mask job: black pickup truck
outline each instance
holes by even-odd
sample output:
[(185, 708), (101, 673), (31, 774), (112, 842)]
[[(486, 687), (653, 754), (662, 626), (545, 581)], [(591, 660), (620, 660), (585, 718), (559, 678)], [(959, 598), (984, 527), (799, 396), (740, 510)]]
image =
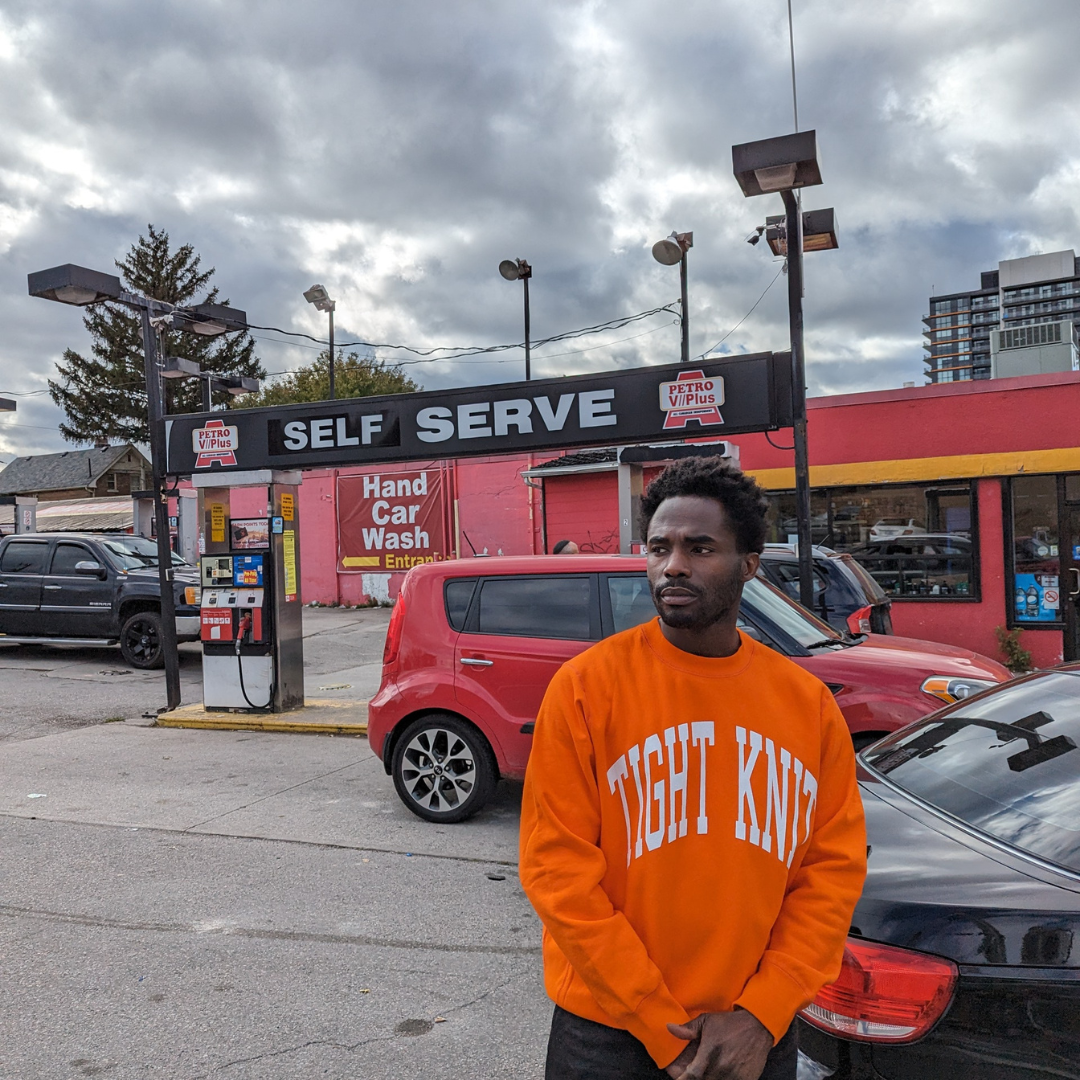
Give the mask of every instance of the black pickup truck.
[[(84, 645), (119, 645), (126, 663), (141, 670), (163, 666), (157, 546), (154, 541), (128, 534), (39, 533), (11, 535), (0, 540), (0, 643)], [(196, 640), (199, 636), (198, 571), (174, 555), (174, 587), (177, 635), (180, 641)]]

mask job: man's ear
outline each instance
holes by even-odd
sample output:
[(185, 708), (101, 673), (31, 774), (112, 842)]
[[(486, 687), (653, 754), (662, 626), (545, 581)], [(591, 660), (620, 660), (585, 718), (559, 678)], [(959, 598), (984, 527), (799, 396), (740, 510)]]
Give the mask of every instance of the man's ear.
[(756, 576), (760, 563), (760, 557), (758, 553), (750, 552), (743, 556), (744, 562), (743, 581), (746, 582), (752, 579)]

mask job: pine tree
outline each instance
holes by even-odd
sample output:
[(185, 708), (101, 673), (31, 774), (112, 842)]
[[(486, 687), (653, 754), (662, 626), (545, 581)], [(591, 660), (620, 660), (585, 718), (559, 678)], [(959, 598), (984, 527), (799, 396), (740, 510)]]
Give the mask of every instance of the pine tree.
[[(370, 355), (362, 357), (353, 352), (345, 356), (337, 355), (335, 362), (335, 395), (339, 399), (412, 392), (421, 388), (409, 377), (403, 373), (399, 365), (387, 364)], [(241, 408), (325, 400), (329, 399), (329, 350), (325, 350), (308, 366), (289, 373), (286, 377), (266, 386), (259, 394), (242, 397), (236, 405)]]
[[(67, 414), (59, 429), (64, 438), (73, 443), (108, 441), (147, 443), (149, 436), (140, 314), (108, 302), (88, 308), (83, 321), (93, 340), (89, 357), (66, 348), (55, 381), (49, 380), (50, 396)], [(209, 284), (215, 269), (201, 270), (200, 258), (189, 243), (171, 252), (168, 233), (149, 224), (147, 237), (140, 236), (124, 260), (115, 263), (127, 289), (171, 304), (226, 303)], [(204, 372), (264, 378), (266, 374), (254, 352), (254, 342), (249, 334), (234, 334), (213, 338), (172, 330), (162, 333), (163, 354), (197, 361)], [(199, 379), (164, 380), (167, 413), (195, 412), (201, 408)]]

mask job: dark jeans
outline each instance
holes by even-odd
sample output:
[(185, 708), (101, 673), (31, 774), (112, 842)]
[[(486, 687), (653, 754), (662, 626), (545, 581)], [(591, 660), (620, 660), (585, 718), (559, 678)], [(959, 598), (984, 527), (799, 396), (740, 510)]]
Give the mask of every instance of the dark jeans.
[[(665, 1070), (658, 1068), (642, 1044), (628, 1032), (581, 1018), (557, 1006), (553, 1017), (546, 1062), (545, 1080), (670, 1080)], [(769, 1054), (760, 1080), (795, 1080), (797, 1068), (797, 1049), (794, 1023)]]

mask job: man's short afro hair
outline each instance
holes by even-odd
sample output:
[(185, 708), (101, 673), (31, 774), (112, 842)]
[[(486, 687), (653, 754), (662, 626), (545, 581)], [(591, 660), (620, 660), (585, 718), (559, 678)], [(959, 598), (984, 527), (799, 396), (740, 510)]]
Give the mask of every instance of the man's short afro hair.
[(669, 498), (684, 496), (699, 496), (719, 500), (735, 533), (738, 551), (742, 553), (762, 553), (765, 541), (768, 503), (763, 491), (752, 478), (746, 475), (728, 461), (718, 456), (681, 458), (667, 467), (650, 483), (641, 500), (641, 519), (646, 538), (650, 522), (662, 503)]

